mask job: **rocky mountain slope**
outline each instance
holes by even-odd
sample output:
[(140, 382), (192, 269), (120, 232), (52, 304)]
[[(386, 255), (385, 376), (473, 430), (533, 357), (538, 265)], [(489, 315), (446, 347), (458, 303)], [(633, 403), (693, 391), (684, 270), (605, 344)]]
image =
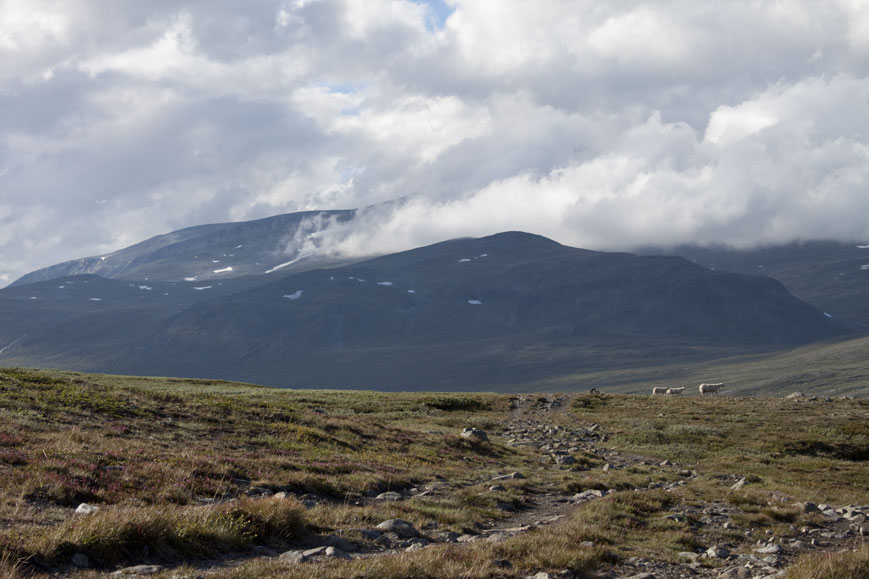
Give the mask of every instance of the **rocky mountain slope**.
[(869, 327), (869, 246), (860, 242), (807, 241), (741, 250), (724, 247), (679, 246), (671, 248), (642, 249), (638, 252), (645, 255), (658, 254), (679, 255), (696, 263), (713, 269), (773, 278), (779, 280), (795, 295), (834, 317), (850, 324), (857, 330), (866, 331)]
[(184, 280), (201, 282), (213, 279), (224, 279), (296, 267), (307, 266), (312, 262), (320, 264), (328, 261), (303, 254), (302, 249), (315, 233), (328, 225), (352, 220), (356, 211), (316, 211), (285, 214), (251, 221), (201, 225), (161, 235), (105, 255), (89, 257), (62, 263), (31, 272), (9, 285), (17, 286), (74, 275), (93, 274), (112, 279), (171, 282)]
[[(204, 251), (227, 251), (228, 246), (267, 247), (282, 235), (298, 237), (306, 216), (228, 227), (212, 226), (157, 238), (106, 257), (113, 279), (95, 275), (70, 275), (27, 284), (25, 278), (0, 292), (0, 362), (109, 372), (231, 378), (281, 386), (317, 386), (392, 389), (460, 389), (505, 388), (577, 373), (681, 361), (685, 363), (750, 349), (787, 347), (842, 336), (848, 328), (792, 295), (776, 280), (707, 269), (682, 258), (597, 252), (568, 247), (538, 236), (516, 232), (475, 239), (459, 239), (352, 264), (334, 264), (328, 269), (294, 269), (275, 254), (253, 274), (250, 259), (237, 254), (226, 261), (211, 259), (211, 280), (205, 274), (180, 277)], [(288, 232), (257, 242), (260, 227), (278, 230), (281, 221)], [(60, 267), (38, 274), (46, 278), (65, 270)], [(148, 272), (148, 279), (129, 278)]]

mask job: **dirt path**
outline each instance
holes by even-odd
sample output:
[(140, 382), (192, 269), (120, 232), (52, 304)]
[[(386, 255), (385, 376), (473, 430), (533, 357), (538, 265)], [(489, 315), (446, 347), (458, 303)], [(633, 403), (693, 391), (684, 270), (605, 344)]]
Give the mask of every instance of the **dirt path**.
[[(670, 491), (687, 484), (698, 475), (690, 468), (641, 456), (616, 452), (603, 446), (606, 436), (596, 424), (582, 424), (569, 412), (573, 395), (558, 394), (546, 396), (518, 396), (513, 399), (511, 415), (500, 432), (491, 432), (504, 438), (509, 446), (529, 448), (541, 455), (538, 468), (580, 473), (591, 468), (623, 469), (637, 466), (667, 472), (666, 483), (658, 482), (635, 488), (633, 492)], [(853, 547), (863, 539), (860, 526), (843, 517), (831, 517), (828, 524), (798, 529), (787, 538), (771, 536), (759, 545), (752, 541), (732, 539), (727, 545), (710, 544), (707, 553), (681, 553), (678, 562), (654, 556), (628, 558), (598, 573), (599, 578), (642, 577), (649, 579), (674, 579), (686, 577), (723, 577), (729, 579), (744, 579), (776, 576), (802, 553), (813, 551), (835, 551)], [(327, 555), (326, 546), (337, 549), (338, 555), (366, 558), (393, 555), (403, 551), (423, 548), (432, 543), (470, 543), (478, 541), (501, 541), (536, 528), (555, 524), (586, 503), (601, 499), (607, 492), (565, 493), (563, 489), (545, 486), (527, 497), (521, 508), (505, 505), (503, 518), (478, 522), (478, 533), (460, 534), (423, 530), (424, 537), (403, 537), (387, 532), (372, 532), (364, 545), (344, 538), (354, 536), (347, 530), (339, 530), (329, 535), (310, 537), (284, 558), (312, 561)], [(690, 521), (698, 539), (704, 545), (712, 530), (732, 529), (734, 517), (741, 510), (725, 501), (699, 504), (695, 501), (690, 507), (678, 506), (667, 516), (679, 521)], [(434, 481), (420, 488), (420, 494), (428, 492), (433, 496), (447, 496), (467, 486), (489, 484), (497, 490), (498, 478), (459, 485), (444, 481)], [(230, 558), (202, 563), (200, 573), (204, 575), (249, 561), (252, 557)], [(530, 472), (504, 475), (520, 478), (540, 473)], [(263, 552), (259, 556), (274, 557), (279, 553)], [(594, 465), (589, 464), (588, 457), (594, 457)], [(371, 497), (362, 504), (376, 501)]]

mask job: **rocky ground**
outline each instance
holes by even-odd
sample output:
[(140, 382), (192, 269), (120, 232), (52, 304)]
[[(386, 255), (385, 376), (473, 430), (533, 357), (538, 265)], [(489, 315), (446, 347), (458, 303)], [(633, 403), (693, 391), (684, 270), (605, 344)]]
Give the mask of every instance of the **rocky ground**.
[[(869, 529), (869, 506), (796, 503), (787, 495), (772, 493), (770, 502), (811, 515), (812, 524), (789, 528), (785, 537), (770, 531), (758, 541), (756, 531), (739, 522), (745, 514), (740, 507), (726, 501), (678, 503), (666, 518), (689, 523), (699, 547), (691, 551), (657, 557), (639, 556), (624, 558), (598, 571), (596, 578), (666, 579), (688, 577), (719, 577), (735, 579), (781, 576), (788, 565), (803, 553), (851, 549), (862, 544)], [(478, 541), (499, 542), (544, 526), (554, 526), (569, 513), (608, 496), (605, 489), (591, 489), (569, 494), (544, 488), (525, 497), (519, 505), (514, 502), (498, 503), (505, 517), (480, 523), (462, 533), (440, 531), (436, 528), (420, 529), (401, 519), (386, 520), (372, 528), (348, 528), (309, 537), (284, 554), (261, 548), (256, 557), (278, 558), (292, 564), (313, 565), (328, 558), (343, 559), (381, 557), (422, 549), (438, 543), (470, 544)], [(486, 439), (499, 435), (509, 446), (529, 448), (540, 454), (540, 469), (558, 469), (568, 473), (600, 469), (605, 471), (643, 467), (664, 474), (664, 481), (633, 488), (633, 492), (674, 492), (699, 476), (689, 466), (615, 451), (606, 444), (607, 434), (598, 424), (581, 424), (567, 411), (572, 398), (567, 395), (515, 397), (510, 418), (501, 432), (486, 432), (468, 427), (462, 435), (469, 439)], [(406, 500), (414, 496), (447, 497), (470, 484), (437, 478), (415, 488), (382, 493), (359, 500), (357, 504)], [(203, 562), (195, 576), (204, 576), (250, 561), (250, 556), (236, 559), (230, 556), (225, 560)], [(484, 482), (490, 492), (504, 491), (504, 482), (529, 477), (536, 473), (508, 472)], [(158, 566), (136, 566), (117, 571), (112, 575), (144, 575), (168, 571)], [(753, 482), (734, 473), (713, 475), (737, 490)], [(574, 577), (570, 570), (555, 573), (542, 571), (528, 575), (537, 579)], [(295, 497), (311, 509), (327, 500), (311, 494)], [(494, 562), (508, 576), (517, 576), (509, 559)], [(250, 488), (248, 495), (270, 495), (267, 489)]]

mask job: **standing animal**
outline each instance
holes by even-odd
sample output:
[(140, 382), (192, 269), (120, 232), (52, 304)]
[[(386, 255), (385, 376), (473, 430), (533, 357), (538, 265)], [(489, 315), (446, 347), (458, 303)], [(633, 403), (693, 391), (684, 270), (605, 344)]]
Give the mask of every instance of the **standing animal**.
[(666, 394), (669, 395), (680, 395), (684, 392), (685, 388), (686, 387), (671, 387), (666, 389)]
[(704, 383), (699, 385), (699, 391), (702, 396), (706, 394), (718, 394), (720, 390), (724, 389), (724, 383)]
[(662, 395), (667, 393), (667, 388), (665, 387), (653, 387), (652, 394), (652, 396), (655, 396), (659, 394), (663, 394)]

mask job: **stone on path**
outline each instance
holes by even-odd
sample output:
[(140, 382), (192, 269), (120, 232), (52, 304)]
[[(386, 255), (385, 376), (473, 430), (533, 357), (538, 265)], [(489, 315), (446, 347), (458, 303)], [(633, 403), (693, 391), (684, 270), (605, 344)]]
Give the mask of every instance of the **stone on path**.
[(806, 514), (816, 512), (821, 512), (820, 508), (815, 503), (810, 502), (798, 503), (794, 505), (799, 508), (801, 512)]
[(287, 562), (294, 563), (303, 563), (307, 561), (308, 557), (304, 555), (304, 552), (300, 550), (293, 550), (282, 553), (279, 557), (279, 559)]
[(379, 494), (376, 498), (377, 500), (398, 501), (403, 499), (403, 497), (400, 493), (393, 491), (390, 491)]
[(719, 579), (752, 579), (754, 576), (751, 569), (744, 567), (732, 567), (721, 572), (718, 576)]
[(357, 551), (359, 546), (338, 535), (327, 535), (323, 543), (325, 546), (334, 547), (346, 552), (351, 553)]
[(601, 498), (606, 495), (605, 491), (595, 489), (591, 489), (585, 491), (581, 493), (578, 493), (573, 496), (573, 501), (584, 501), (591, 500), (597, 498)]
[(509, 474), (497, 476), (491, 479), (492, 481), (509, 480), (521, 479), (525, 479), (525, 476), (518, 472), (514, 472)]
[(99, 506), (93, 505), (86, 503), (82, 503), (76, 508), (75, 513), (78, 514), (91, 514), (97, 512), (100, 508)]
[(418, 537), (420, 534), (418, 530), (409, 522), (401, 519), (390, 519), (379, 523), (376, 527), (377, 529), (386, 532), (393, 533), (401, 538), (409, 538)]
[(351, 559), (350, 555), (338, 548), (330, 546), (325, 549), (324, 553), (327, 557), (347, 560)]
[(479, 441), (487, 441), (488, 439), (486, 432), (480, 429), (472, 427), (466, 427), (462, 432), (460, 436), (466, 439), (475, 439)]
[(706, 558), (715, 559), (725, 559), (730, 556), (730, 552), (727, 548), (714, 546), (708, 548), (704, 555)]
[(783, 550), (781, 546), (776, 544), (770, 544), (753, 550), (757, 553), (764, 554), (780, 554)]
[(111, 574), (112, 576), (133, 575), (151, 575), (164, 571), (163, 567), (156, 565), (138, 565), (121, 569), (116, 571)]
[(318, 556), (324, 553), (327, 548), (326, 546), (321, 546), (315, 548), (309, 549), (302, 552), (303, 556), (307, 558)]
[(743, 477), (730, 487), (731, 490), (739, 490), (748, 483), (745, 477)]

